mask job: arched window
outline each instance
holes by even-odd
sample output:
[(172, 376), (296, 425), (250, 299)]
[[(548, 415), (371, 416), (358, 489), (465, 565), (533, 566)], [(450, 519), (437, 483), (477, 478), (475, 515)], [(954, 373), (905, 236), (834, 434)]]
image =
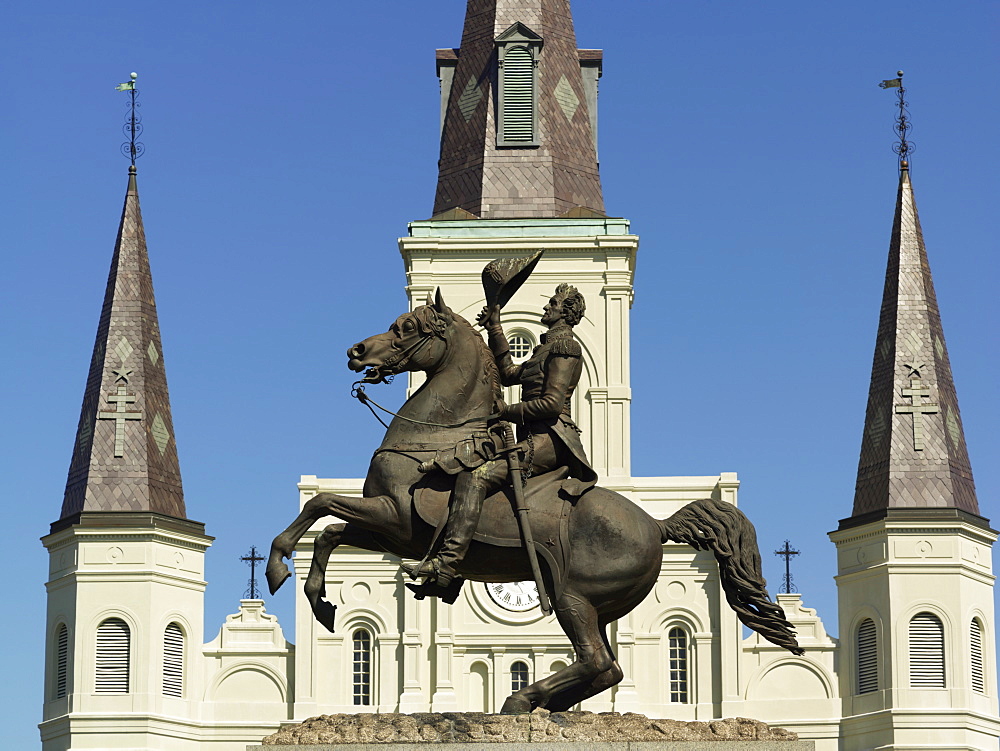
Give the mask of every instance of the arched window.
[(366, 629), (357, 629), (353, 634), (352, 640), (353, 644), (353, 704), (364, 706), (372, 705), (372, 640), (371, 635)]
[(914, 616), (909, 625), (909, 652), (910, 684), (911, 688), (945, 688), (944, 633), (942, 622), (935, 614), (924, 612)]
[(980, 693), (985, 693), (984, 661), (983, 660), (983, 630), (982, 625), (978, 619), (974, 618), (971, 622), (970, 631), (970, 650), (971, 672), (971, 681), (973, 690)]
[(56, 647), (55, 672), (55, 698), (64, 698), (68, 692), (68, 671), (69, 665), (68, 656), (69, 643), (68, 634), (68, 630), (65, 624), (60, 624), (57, 629), (55, 647)]
[(869, 618), (862, 621), (857, 630), (856, 652), (857, 662), (857, 693), (861, 694), (878, 691), (878, 653), (876, 627), (873, 620)]
[(529, 672), (528, 665), (522, 661), (516, 661), (511, 666), (511, 691), (515, 692), (525, 688), (529, 685)]
[(676, 627), (669, 629), (668, 636), (670, 684), (670, 702), (675, 703), (688, 703), (689, 699), (689, 642), (687, 633), (683, 628)]
[(184, 636), (182, 629), (178, 623), (171, 623), (166, 628), (164, 633), (163, 654), (163, 694), (167, 696), (179, 697), (183, 695)]
[(97, 630), (96, 640), (95, 693), (108, 694), (125, 694), (129, 692), (130, 654), (130, 628), (121, 618), (111, 618), (101, 623)]

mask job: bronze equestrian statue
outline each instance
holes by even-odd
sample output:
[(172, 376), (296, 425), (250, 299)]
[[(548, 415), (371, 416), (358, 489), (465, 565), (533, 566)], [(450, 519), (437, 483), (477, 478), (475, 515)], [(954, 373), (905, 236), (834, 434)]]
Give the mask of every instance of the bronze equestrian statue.
[[(583, 317), (585, 306), (583, 295), (574, 287), (565, 283), (560, 285), (544, 308), (541, 321), (549, 329), (528, 360), (516, 365), (510, 355), (508, 342), (499, 320), (500, 304), (485, 306), (478, 320), (488, 330), (488, 342), (503, 386), (522, 385), (522, 402), (512, 405), (500, 405), (497, 420), (516, 423), (527, 476), (538, 476), (567, 466), (570, 476), (561, 482), (561, 488), (575, 498), (597, 483), (597, 474), (590, 466), (580, 438), (580, 431), (571, 419), (570, 401), (582, 373), (582, 348), (573, 335), (573, 328)], [(442, 451), (432, 460), (421, 464), (421, 471), (439, 470), (457, 475), (442, 545), (435, 555), (415, 566), (403, 566), (412, 577), (424, 577), (428, 583), (446, 589), (458, 575), (454, 567), (463, 559), (479, 523), (483, 502), (488, 495), (501, 489), (509, 480), (509, 463), (498, 457), (495, 443), (485, 436), (485, 450), (458, 458), (454, 449)], [(427, 587), (417, 591), (421, 594), (435, 594)]]
[[(575, 662), (507, 697), (502, 713), (523, 713), (538, 707), (560, 712), (617, 684), (624, 678), (606, 634), (607, 625), (633, 610), (654, 587), (662, 563), (662, 543), (671, 541), (714, 552), (727, 600), (742, 622), (772, 642), (797, 654), (802, 653), (781, 608), (768, 599), (753, 525), (733, 504), (712, 500), (692, 501), (667, 520), (655, 520), (625, 497), (596, 485), (582, 448), (562, 439), (564, 427), (573, 426), (562, 413), (570, 389), (576, 385), (574, 347), (560, 343), (543, 376), (532, 376), (527, 362), (518, 367), (508, 360), (494, 303), (479, 317), (490, 332), (492, 352), (469, 322), (452, 311), (439, 291), (433, 301), (397, 318), (387, 332), (369, 337), (348, 349), (349, 366), (370, 384), (404, 371), (424, 371), (428, 378), (395, 415), (371, 461), (361, 499), (323, 492), (307, 501), (298, 517), (273, 541), (266, 573), (272, 595), (291, 574), (284, 561), (316, 520), (331, 514), (347, 522), (327, 526), (316, 540), (304, 590), (318, 621), (333, 632), (335, 607), (325, 599), (325, 572), (332, 550), (341, 544), (422, 561), (416, 573), (432, 580), (418, 589), (418, 596), (437, 595), (452, 603), (464, 579), (487, 582), (530, 581), (540, 567), (543, 591), (551, 597), (556, 617), (575, 649)], [(492, 432), (501, 414), (517, 422), (526, 445), (530, 434), (536, 456), (525, 458), (532, 471), (519, 502), (511, 482), (503, 483), (500, 455), (509, 456), (511, 449)], [(501, 400), (501, 382), (523, 382), (525, 402), (507, 407)], [(572, 292), (564, 288), (562, 300), (550, 301), (546, 315), (569, 327), (565, 301)], [(448, 472), (452, 460), (464, 466), (453, 474), (475, 486), (464, 501)], [(516, 511), (522, 501), (530, 507), (532, 538), (520, 524)], [(448, 503), (453, 491), (463, 518), (448, 525)], [(427, 555), (448, 526), (436, 566)], [(555, 320), (548, 324), (559, 342), (566, 330)], [(474, 479), (479, 467), (485, 467), (486, 483)], [(480, 502), (480, 485), (492, 493)], [(473, 515), (479, 522), (469, 539)]]

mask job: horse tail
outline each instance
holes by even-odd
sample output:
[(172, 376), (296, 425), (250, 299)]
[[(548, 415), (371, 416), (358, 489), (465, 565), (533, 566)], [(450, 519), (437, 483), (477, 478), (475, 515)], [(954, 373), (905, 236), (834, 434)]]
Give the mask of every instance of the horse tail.
[(728, 602), (742, 623), (773, 643), (799, 655), (805, 652), (797, 643), (794, 629), (785, 617), (782, 608), (770, 600), (762, 573), (760, 556), (754, 527), (747, 517), (731, 503), (707, 499), (691, 502), (666, 520), (657, 520), (661, 535), (661, 542), (672, 541), (690, 545), (696, 549), (711, 550), (719, 565), (721, 583)]

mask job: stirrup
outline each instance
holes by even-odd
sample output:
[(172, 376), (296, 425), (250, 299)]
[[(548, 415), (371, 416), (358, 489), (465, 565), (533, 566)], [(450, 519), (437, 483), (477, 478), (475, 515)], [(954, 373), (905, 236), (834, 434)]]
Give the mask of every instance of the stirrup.
[(401, 564), (401, 568), (409, 575), (411, 579), (424, 578), (425, 583), (435, 582), (440, 588), (447, 588), (458, 575), (456, 571), (446, 564), (442, 564), (437, 556), (416, 564)]

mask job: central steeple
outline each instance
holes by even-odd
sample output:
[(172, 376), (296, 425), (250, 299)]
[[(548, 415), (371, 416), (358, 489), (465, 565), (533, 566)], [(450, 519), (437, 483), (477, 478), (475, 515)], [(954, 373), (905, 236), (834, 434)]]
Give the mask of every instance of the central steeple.
[(438, 50), (438, 68), (442, 75), (443, 113), (439, 175), (433, 216), (447, 218), (550, 218), (562, 216), (599, 216), (605, 214), (595, 145), (597, 84), (601, 60), (599, 51), (577, 49), (569, 0), (468, 0), (463, 36), (459, 50)]

